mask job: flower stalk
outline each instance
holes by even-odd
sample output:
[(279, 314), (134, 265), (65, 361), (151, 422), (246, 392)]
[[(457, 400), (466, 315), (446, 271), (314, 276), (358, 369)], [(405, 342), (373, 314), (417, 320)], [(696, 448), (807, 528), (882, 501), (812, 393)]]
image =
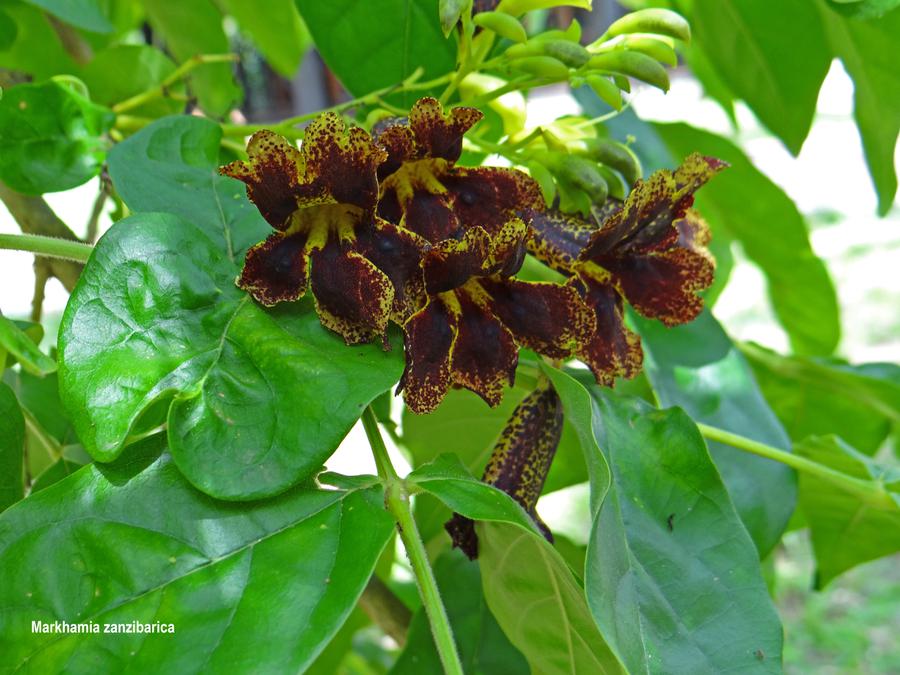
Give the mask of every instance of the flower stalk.
[(464, 675), (451, 628), (427, 554), (412, 513), (409, 495), (404, 482), (398, 475), (391, 462), (374, 413), (371, 407), (367, 407), (362, 416), (363, 425), (372, 450), (379, 476), (384, 484), (386, 508), (397, 521), (399, 533), (413, 570), (439, 655), (445, 671), (449, 675)]
[(33, 253), (40, 256), (65, 259), (77, 262), (86, 262), (90, 256), (93, 246), (82, 242), (48, 236), (27, 234), (0, 234), (0, 249), (15, 250)]

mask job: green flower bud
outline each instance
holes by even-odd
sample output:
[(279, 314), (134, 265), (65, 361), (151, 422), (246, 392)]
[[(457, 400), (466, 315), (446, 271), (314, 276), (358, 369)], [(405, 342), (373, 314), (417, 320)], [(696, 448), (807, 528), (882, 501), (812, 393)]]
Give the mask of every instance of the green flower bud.
[(499, 12), (482, 12), (477, 14), (473, 18), (473, 23), (477, 26), (491, 31), (516, 43), (525, 43), (528, 37), (524, 28), (520, 22), (515, 18), (507, 14)]
[(606, 39), (621, 35), (635, 33), (647, 33), (663, 35), (689, 42), (691, 38), (691, 33), (689, 24), (682, 16), (670, 10), (662, 9), (645, 9), (630, 13), (613, 23), (606, 32), (604, 38)]
[(623, 103), (621, 93), (619, 87), (607, 78), (603, 76), (595, 74), (590, 74), (585, 79), (587, 83), (598, 97), (613, 108), (618, 111), (622, 110)]
[(542, 43), (543, 47), (543, 51), (546, 55), (557, 59), (565, 64), (574, 68), (578, 68), (588, 62), (591, 57), (590, 53), (582, 46), (578, 43), (565, 40), (550, 40)]
[(639, 52), (623, 50), (617, 50), (592, 56), (587, 64), (590, 69), (599, 70), (630, 76), (656, 87), (664, 91), (669, 91), (669, 79), (666, 70), (656, 61), (652, 58)]
[(515, 69), (544, 78), (556, 81), (568, 79), (569, 71), (568, 66), (558, 59), (548, 56), (529, 56), (519, 59), (513, 60), (510, 65)]

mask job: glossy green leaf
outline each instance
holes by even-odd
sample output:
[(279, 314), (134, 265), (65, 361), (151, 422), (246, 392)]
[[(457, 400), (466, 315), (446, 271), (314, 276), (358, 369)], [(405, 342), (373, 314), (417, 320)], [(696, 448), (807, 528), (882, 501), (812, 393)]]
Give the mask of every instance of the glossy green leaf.
[(94, 104), (71, 89), (55, 82), (49, 81), (39, 84), (21, 84), (4, 91), (0, 104), (0, 144), (3, 148), (0, 158), (0, 178), (16, 191), (28, 194), (36, 194), (65, 190), (82, 184), (98, 173), (105, 157), (106, 143), (102, 135), (112, 126), (113, 116), (110, 110)]
[[(195, 56), (203, 54), (224, 54), (230, 51), (228, 41), (223, 29), (221, 13), (210, 0), (141, 0), (153, 29), (158, 31), (164, 40), (168, 49), (179, 62), (183, 62)], [(241, 91), (234, 81), (231, 63), (218, 63), (202, 65), (191, 73), (190, 80), (192, 90), (196, 93), (201, 107), (207, 112), (216, 116), (222, 116), (240, 102)]]
[(79, 469), (83, 467), (84, 463), (70, 460), (64, 457), (62, 457), (55, 462), (37, 476), (31, 484), (29, 494), (33, 494), (49, 487), (73, 474)]
[[(457, 549), (442, 554), (432, 566), (453, 631), (464, 672), (468, 675), (527, 675), (531, 672), (526, 660), (505, 635), (487, 606), (482, 589), (481, 574), (477, 563), (469, 560)], [(420, 609), (413, 617), (409, 627), (406, 645), (391, 671), (391, 675), (420, 675), (424, 673), (440, 673), (442, 668), (424, 609)]]
[(108, 33), (112, 31), (113, 27), (104, 11), (105, 3), (100, 0), (26, 0), (31, 4), (41, 8), (65, 22), (78, 28), (98, 33)]
[(816, 587), (822, 588), (837, 576), (858, 564), (900, 551), (900, 468), (880, 465), (834, 436), (808, 438), (796, 446), (797, 453), (849, 476), (881, 484), (886, 492), (884, 498), (864, 502), (860, 496), (841, 489), (833, 484), (805, 472), (800, 475), (800, 503), (810, 529), (817, 568)]
[(12, 320), (0, 315), (0, 344), (8, 354), (16, 358), (18, 362), (27, 372), (38, 375), (43, 375), (54, 372), (58, 366), (53, 359), (41, 352), (37, 344), (21, 329)]
[(781, 0), (775, 8), (765, 3), (742, 0), (694, 0), (691, 18), (695, 45), (703, 51), (731, 91), (746, 102), (763, 123), (782, 140), (793, 154), (798, 154), (809, 131), (815, 111), (819, 90), (830, 65), (832, 56), (824, 34), (821, 17), (815, 3), (808, 0)]
[[(439, 21), (438, 0), (381, 0), (377, 3), (352, 0), (296, 0), (297, 6), (324, 61), (353, 95), (358, 96), (398, 83), (421, 66), (424, 71), (421, 80), (426, 81), (450, 72), (454, 69), (456, 48), (453, 40), (444, 38)], [(411, 105), (419, 95), (408, 92), (398, 97), (400, 104)]]
[(15, 22), (9, 14), (0, 6), (0, 52), (8, 50), (15, 42), (17, 36), (18, 30)]
[[(353, 608), (393, 530), (393, 521), (383, 508), (381, 487), (344, 491), (298, 487), (277, 498), (252, 504), (234, 505), (213, 500), (191, 488), (154, 438), (130, 454), (134, 461), (85, 468), (3, 513), (0, 523), (0, 667), (5, 671), (27, 668), (29, 672), (200, 672), (299, 672), (316, 657)], [(113, 623), (174, 624), (174, 633), (65, 635), (31, 632), (32, 621), (96, 622)]]
[(224, 11), (234, 17), (241, 29), (247, 33), (273, 68), (285, 77), (292, 77), (296, 72), (305, 53), (311, 46), (311, 37), (296, 8), (294, 0), (271, 0), (262, 3), (256, 2), (249, 3), (244, 0), (221, 0)]
[(656, 410), (635, 399), (619, 399), (598, 389), (593, 393), (602, 421), (595, 429), (612, 474), (611, 487), (597, 512), (586, 562), (585, 590), (595, 619), (631, 672), (686, 673), (781, 672), (782, 629), (761, 574), (758, 555), (731, 502), (726, 489), (693, 421), (680, 409)]
[(25, 429), (23, 416), (15, 395), (8, 385), (0, 382), (0, 512), (24, 497), (24, 479), (23, 464)]
[(845, 16), (862, 19), (871, 19), (880, 17), (894, 9), (900, 6), (900, 0), (826, 0), (829, 7), (836, 12)]
[(117, 223), (99, 242), (64, 313), (60, 334), (62, 400), (85, 447), (94, 458), (105, 462), (117, 457), (136, 424), (153, 427), (167, 415), (170, 445), (175, 461), (197, 487), (221, 498), (248, 499), (277, 493), (314, 472), (334, 450), (370, 400), (396, 383), (402, 369), (401, 349), (385, 352), (377, 344), (348, 348), (338, 336), (322, 328), (308, 301), (265, 311), (234, 285), (245, 247), (263, 238), (269, 230), (237, 181), (215, 175), (218, 126), (198, 118), (180, 117), (159, 120), (118, 146), (109, 161), (114, 186), (132, 210), (167, 210), (178, 215), (140, 213)]
[(900, 425), (900, 366), (884, 363), (855, 366), (835, 361), (794, 356), (782, 356), (752, 343), (741, 347), (753, 368), (763, 393), (792, 439), (798, 441), (812, 435), (835, 434), (869, 457), (876, 453), (895, 425)]
[(525, 656), (534, 672), (545, 674), (578, 672), (601, 673), (625, 673), (592, 620), (581, 589), (561, 555), (539, 534), (531, 519), (509, 495), (472, 477), (456, 457), (444, 454), (433, 462), (415, 470), (406, 478), (410, 483), (436, 497), (454, 511), (475, 520), (479, 541), (479, 560), (485, 597), (494, 616), (513, 645)]
[(731, 166), (696, 194), (696, 207), (710, 223), (714, 233), (721, 230), (740, 242), (747, 257), (761, 268), (767, 280), (769, 297), (778, 320), (788, 333), (793, 349), (797, 353), (827, 355), (833, 352), (840, 338), (840, 319), (835, 290), (824, 263), (815, 255), (810, 246), (806, 222), (790, 198), (776, 185), (756, 168), (738, 147), (723, 137), (679, 123), (652, 125), (678, 160), (696, 151), (728, 161)]
[[(692, 323), (669, 329), (656, 322), (637, 320), (645, 351), (645, 369), (662, 406), (680, 406), (696, 420), (786, 450), (790, 450), (790, 440), (760, 392), (747, 362), (707, 310)], [(710, 452), (741, 518), (763, 558), (778, 542), (795, 508), (796, 498), (796, 477), (793, 471), (782, 464), (748, 454), (719, 443), (710, 443)]]
[[(30, 75), (36, 80), (43, 80), (55, 74), (77, 72), (77, 66), (61, 44), (45, 13), (37, 7), (20, 0), (3, 0), (2, 11), (10, 20), (15, 28), (14, 34), (10, 35), (12, 41), (8, 44), (0, 46), (0, 63), (3, 67)], [(34, 45), (40, 45), (41, 49), (35, 49)]]
[(583, 592), (561, 555), (540, 536), (504, 522), (483, 522), (476, 525), (480, 543), (479, 561), (485, 597), (492, 612), (509, 639), (527, 658), (533, 672), (545, 675), (569, 675), (573, 673), (614, 674), (624, 675), (626, 671), (612, 652), (595, 624), (585, 601)]
[(371, 400), (396, 382), (402, 367), (398, 350), (386, 353), (377, 344), (348, 348), (340, 338), (322, 327), (309, 301), (271, 311), (263, 310), (233, 284), (241, 262), (220, 238), (213, 238), (199, 225), (169, 214), (139, 214), (116, 223), (98, 243), (67, 306), (60, 329), (60, 375), (62, 399), (86, 449), (98, 461), (115, 459), (141, 415), (157, 401), (168, 400), (168, 432), (174, 460), (197, 487), (220, 498), (249, 499), (277, 493), (313, 473), (329, 457)]
[(900, 74), (896, 65), (896, 43), (900, 28), (900, 7), (880, 18), (867, 21), (843, 18), (831, 12), (823, 11), (827, 34), (834, 54), (840, 59), (854, 83), (854, 114), (860, 133), (868, 166), (879, 197), (878, 212), (884, 216), (891, 207), (897, 192), (897, 179), (894, 157), (900, 131)]
[[(92, 100), (110, 106), (157, 86), (176, 69), (174, 62), (159, 49), (146, 45), (115, 45), (97, 53), (81, 74), (81, 78), (88, 87)], [(184, 102), (166, 98), (159, 98), (127, 111), (130, 116), (158, 117), (179, 112), (184, 109)], [(180, 83), (172, 86), (171, 92), (183, 95), (184, 86)]]
[(5, 374), (4, 380), (14, 391), (22, 407), (28, 411), (36, 423), (61, 446), (76, 444), (78, 440), (73, 427), (66, 414), (59, 397), (59, 387), (57, 373), (41, 377), (20, 369), (19, 371)]

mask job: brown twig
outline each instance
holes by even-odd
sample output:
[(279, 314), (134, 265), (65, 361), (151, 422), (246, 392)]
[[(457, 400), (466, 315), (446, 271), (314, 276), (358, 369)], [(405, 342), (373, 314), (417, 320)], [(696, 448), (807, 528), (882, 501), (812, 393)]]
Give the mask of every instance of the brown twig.
[(411, 612), (403, 602), (377, 577), (373, 576), (364, 590), (359, 602), (360, 606), (373, 622), (377, 625), (401, 647), (405, 645), (409, 625), (411, 618)]
[[(0, 198), (18, 224), (23, 233), (40, 235), (80, 241), (73, 231), (57, 216), (42, 197), (23, 195), (11, 189), (0, 180)], [(47, 265), (50, 273), (59, 280), (68, 291), (73, 291), (83, 268), (82, 264), (67, 260), (48, 258)]]

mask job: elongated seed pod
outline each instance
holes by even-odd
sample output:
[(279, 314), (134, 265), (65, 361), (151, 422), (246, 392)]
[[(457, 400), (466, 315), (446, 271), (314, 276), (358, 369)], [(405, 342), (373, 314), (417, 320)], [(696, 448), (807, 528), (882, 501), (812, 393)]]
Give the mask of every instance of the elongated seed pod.
[(473, 23), (477, 26), (494, 32), (501, 36), (518, 43), (525, 43), (528, 38), (526, 31), (520, 21), (506, 13), (494, 12), (483, 12), (476, 14), (473, 18)]
[(607, 39), (621, 35), (633, 33), (647, 33), (663, 35), (689, 42), (691, 38), (690, 26), (684, 18), (671, 10), (652, 8), (636, 11), (628, 14), (613, 23), (607, 30), (602, 39)]
[[(531, 517), (547, 539), (552, 541), (552, 534), (536, 513), (535, 507), (540, 496), (561, 436), (563, 424), (563, 414), (561, 401), (550, 383), (545, 381), (523, 400), (514, 410), (498, 440), (484, 472), (483, 481), (504, 491), (516, 500)], [(476, 558), (478, 550), (477, 539), (472, 521), (455, 513), (445, 526), (453, 541), (454, 546), (461, 548), (470, 559)]]
[(678, 58), (676, 53), (672, 46), (661, 40), (648, 36), (629, 36), (622, 44), (625, 49), (642, 53), (652, 58), (659, 63), (674, 67), (678, 65)]
[(669, 89), (669, 79), (665, 68), (652, 58), (642, 53), (625, 50), (618, 50), (610, 52), (598, 54), (591, 57), (587, 65), (591, 70), (601, 70), (630, 76), (666, 91)]

